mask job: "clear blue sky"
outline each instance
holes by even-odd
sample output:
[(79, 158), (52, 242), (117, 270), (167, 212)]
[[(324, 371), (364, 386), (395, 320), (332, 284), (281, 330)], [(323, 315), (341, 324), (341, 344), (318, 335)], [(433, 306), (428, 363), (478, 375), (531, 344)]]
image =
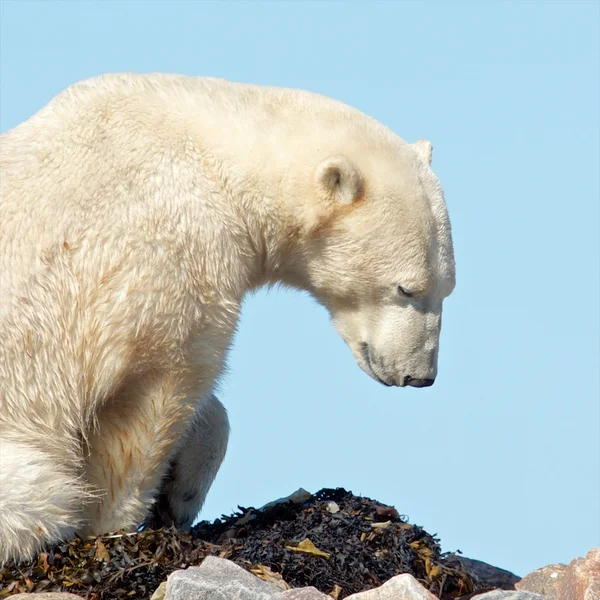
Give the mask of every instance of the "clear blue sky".
[(442, 539), (443, 546), (524, 574), (547, 563), (568, 561), (600, 543), (599, 286), (599, 2), (453, 2), (234, 2), (50, 1), (2, 1), (1, 60), (1, 128), (3, 132), (30, 116), (65, 86), (77, 80), (108, 71), (175, 72), (310, 89), (344, 100), (383, 122), (410, 142), (425, 136), (435, 144), (434, 167), (444, 187), (454, 230), (459, 285), (445, 306), (439, 377), (433, 389), (383, 388), (360, 371), (324, 313), (309, 297), (290, 292), (261, 293), (247, 300), (220, 396), (230, 411), (232, 434), (228, 456), (209, 496), (203, 517), (211, 519), (240, 506), (261, 505), (303, 486), (310, 491), (338, 485), (390, 504)]

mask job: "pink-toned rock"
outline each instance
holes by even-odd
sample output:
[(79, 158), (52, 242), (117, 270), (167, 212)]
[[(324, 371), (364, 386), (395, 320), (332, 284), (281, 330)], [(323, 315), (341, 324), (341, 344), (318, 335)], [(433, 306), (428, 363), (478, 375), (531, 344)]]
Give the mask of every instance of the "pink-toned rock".
[(466, 597), (472, 600), (547, 600), (547, 597), (543, 595), (528, 591), (518, 590), (505, 590), (498, 589), (480, 594), (470, 595)]
[(591, 583), (588, 587), (584, 595), (584, 600), (600, 600), (600, 580), (597, 579)]
[(600, 562), (600, 548), (594, 548), (590, 550), (589, 550), (586, 556), (586, 559), (590, 561)]
[(516, 584), (516, 589), (544, 594), (550, 600), (600, 600), (600, 548), (594, 548), (588, 552), (585, 558), (576, 558), (568, 565), (559, 564), (551, 565), (535, 571), (525, 577)]
[(600, 549), (593, 549), (587, 553), (586, 558), (576, 558), (569, 564), (564, 576), (558, 586), (556, 600), (600, 600), (597, 591), (600, 580)]
[(558, 585), (562, 580), (568, 568), (566, 564), (552, 564), (536, 570), (532, 572), (515, 584), (516, 590), (529, 591), (545, 595), (550, 600), (556, 600), (558, 591)]
[(274, 600), (331, 600), (331, 596), (325, 594), (313, 587), (307, 587), (303, 588), (298, 588), (285, 591), (278, 594), (274, 597)]
[(357, 593), (347, 597), (347, 600), (437, 600), (436, 597), (427, 590), (410, 574), (404, 574), (393, 577), (381, 586), (375, 589)]
[(45, 593), (37, 593), (33, 594), (25, 593), (20, 593), (9, 597), (12, 600), (82, 600), (82, 597), (70, 593), (60, 592), (49, 592)]

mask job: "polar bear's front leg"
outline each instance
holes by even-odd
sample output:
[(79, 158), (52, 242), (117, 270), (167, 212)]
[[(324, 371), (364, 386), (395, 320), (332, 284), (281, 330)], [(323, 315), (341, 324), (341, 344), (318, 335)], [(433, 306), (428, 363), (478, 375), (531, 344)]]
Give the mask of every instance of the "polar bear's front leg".
[(84, 507), (91, 497), (82, 474), (78, 439), (63, 432), (60, 436), (56, 431), (32, 428), (21, 432), (14, 424), (9, 431), (0, 430), (0, 566), (10, 560), (30, 560), (47, 545), (71, 538), (82, 529), (84, 522)]
[(228, 416), (225, 408), (214, 395), (209, 395), (198, 404), (194, 417), (179, 450), (170, 463), (169, 468), (163, 480), (159, 495), (146, 522), (147, 526), (154, 528), (174, 525), (180, 529), (189, 529), (204, 504), (205, 499), (226, 454), (230, 430)]
[(89, 507), (86, 517), (90, 524), (85, 534), (101, 534), (121, 529), (134, 530), (146, 517), (160, 488), (161, 481), (168, 467), (170, 459), (178, 449), (193, 418), (197, 396), (193, 399), (182, 393), (179, 383), (168, 376), (136, 377), (126, 382), (98, 413), (96, 426), (89, 440), (89, 446), (86, 456), (86, 467), (89, 484), (102, 495), (102, 500)]

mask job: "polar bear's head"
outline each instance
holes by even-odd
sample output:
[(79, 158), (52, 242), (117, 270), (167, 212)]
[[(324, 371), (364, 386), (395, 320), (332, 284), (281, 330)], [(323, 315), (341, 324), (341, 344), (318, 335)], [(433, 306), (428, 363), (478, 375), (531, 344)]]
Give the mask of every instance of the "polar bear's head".
[(402, 143), (396, 152), (343, 152), (322, 158), (312, 174), (313, 191), (317, 199), (308, 218), (314, 224), (309, 241), (302, 250), (302, 272), (305, 285), (329, 311), (336, 328), (351, 350), (359, 366), (374, 379), (386, 385), (424, 387), (432, 385), (436, 377), (443, 301), (452, 291), (456, 282), (451, 232), (442, 190), (430, 167), (432, 148), (430, 142), (420, 141), (411, 145)]

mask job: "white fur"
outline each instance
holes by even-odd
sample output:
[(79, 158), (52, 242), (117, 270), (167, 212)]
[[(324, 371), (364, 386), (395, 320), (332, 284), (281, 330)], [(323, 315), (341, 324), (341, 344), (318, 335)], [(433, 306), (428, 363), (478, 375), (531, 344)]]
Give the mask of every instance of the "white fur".
[(7, 560), (5, 541), (18, 541), (17, 551), (24, 556), (31, 556), (39, 547), (40, 543), (73, 537), (82, 520), (73, 514), (73, 506), (83, 506), (88, 496), (84, 487), (69, 469), (59, 462), (55, 463), (48, 454), (30, 445), (15, 443), (3, 438), (0, 455), (0, 481), (2, 485), (0, 497), (0, 511), (2, 527), (0, 538), (3, 542), (0, 555), (1, 560)]
[[(278, 282), (308, 291), (326, 307), (363, 370), (389, 386), (434, 380), (443, 300), (455, 285), (451, 234), (442, 191), (431, 169), (431, 144), (422, 141), (412, 146), (369, 117), (339, 102), (306, 92), (171, 75), (104, 75), (69, 87), (27, 121), (1, 136), (0, 286), (0, 560), (28, 558), (44, 544), (76, 532), (84, 534), (133, 527), (147, 517), (157, 495), (166, 498), (169, 511), (181, 525), (190, 521), (181, 496), (191, 491), (178, 483), (186, 479), (199, 488), (199, 507), (224, 455), (228, 429), (224, 408), (198, 426), (198, 403), (216, 406), (209, 395), (222, 371), (245, 293), (258, 287)], [(410, 299), (399, 293), (398, 285), (412, 293)]]

